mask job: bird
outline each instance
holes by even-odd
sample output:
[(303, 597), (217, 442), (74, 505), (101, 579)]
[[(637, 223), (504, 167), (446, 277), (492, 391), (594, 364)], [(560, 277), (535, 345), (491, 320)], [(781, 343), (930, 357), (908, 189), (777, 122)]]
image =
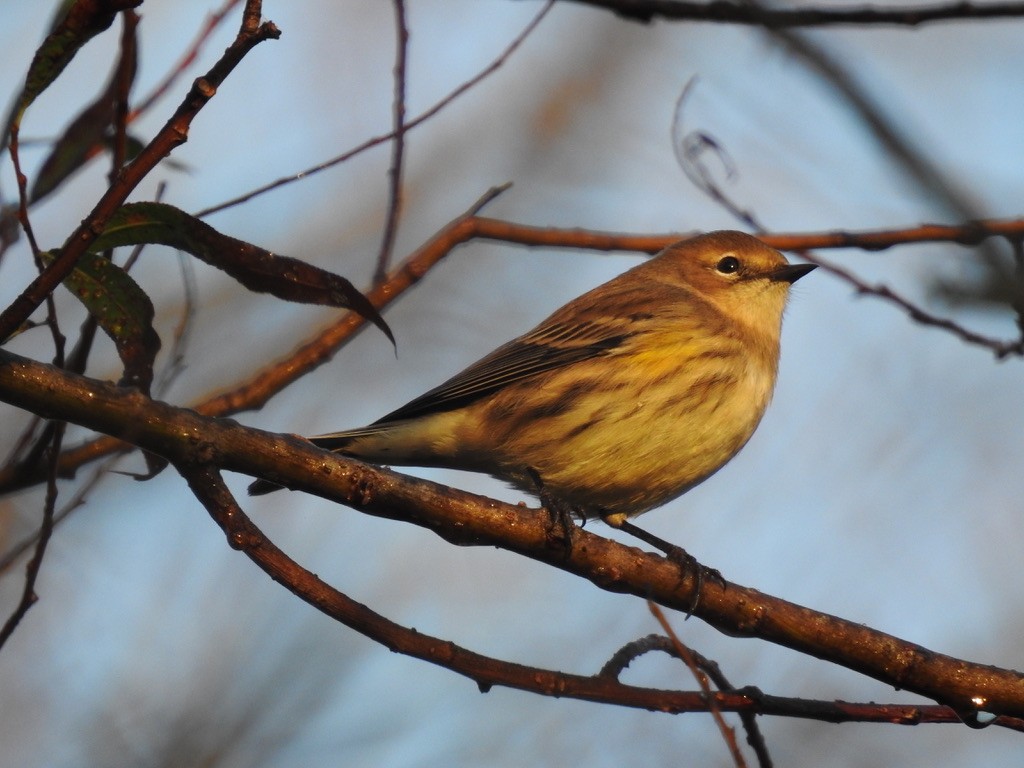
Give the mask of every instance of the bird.
[[(321, 448), (373, 464), (448, 468), (487, 473), (582, 519), (599, 518), (616, 527), (626, 527), (628, 519), (668, 503), (713, 475), (736, 455), (753, 435), (772, 397), (779, 365), (781, 324), (791, 285), (816, 267), (812, 264), (794, 264), (757, 238), (739, 231), (714, 231), (672, 244), (653, 257), (566, 304), (530, 331), (505, 344), (440, 385), (364, 427), (318, 435), (307, 439)], [(282, 487), (262, 478), (249, 486), (250, 495), (261, 495)]]

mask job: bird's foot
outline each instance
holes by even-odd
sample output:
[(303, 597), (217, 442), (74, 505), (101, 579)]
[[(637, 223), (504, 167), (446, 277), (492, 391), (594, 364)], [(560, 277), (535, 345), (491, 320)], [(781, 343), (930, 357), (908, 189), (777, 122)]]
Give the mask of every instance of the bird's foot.
[(703, 565), (683, 548), (646, 531), (631, 523), (623, 515), (611, 514), (603, 516), (603, 520), (608, 524), (633, 536), (661, 551), (671, 561), (679, 566), (683, 575), (692, 575), (695, 582), (693, 598), (687, 612), (687, 618), (697, 609), (705, 581), (714, 581), (724, 589), (727, 587), (727, 582), (718, 570)]
[(534, 468), (530, 467), (527, 471), (534, 483), (541, 504), (548, 513), (550, 524), (547, 531), (547, 539), (552, 547), (562, 547), (567, 558), (571, 554), (573, 543), (573, 534), (577, 527), (572, 515), (576, 510), (570, 505), (559, 499), (552, 496), (547, 490), (540, 475)]

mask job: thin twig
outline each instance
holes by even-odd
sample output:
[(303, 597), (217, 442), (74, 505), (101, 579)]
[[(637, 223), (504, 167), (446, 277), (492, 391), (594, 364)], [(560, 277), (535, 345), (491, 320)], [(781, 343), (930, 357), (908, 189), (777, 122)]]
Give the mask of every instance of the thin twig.
[(1017, 315), (1017, 324), (1022, 344), (1024, 344), (1024, 238), (1020, 237), (1008, 238), (1015, 260), (1014, 281), (1011, 303)]
[[(415, 128), (438, 113), (501, 67), (522, 44), (554, 6), (556, 0), (548, 0), (537, 14), (500, 54), (485, 68), (476, 75), (463, 83), (423, 113), (405, 123), (405, 134)], [(334, 158), (291, 175), (276, 180), (237, 197), (196, 212), (195, 216), (202, 218), (240, 204), (285, 185), (296, 182), (345, 162), (363, 152), (395, 138), (394, 132), (389, 132), (372, 138)]]
[(9, 152), (15, 174), (18, 192), (18, 219), (29, 243), (31, 251), (36, 261), (37, 267), (42, 268), (42, 262), (40, 256), (40, 251), (28, 213), (27, 175), (22, 171), (20, 160), (19, 143), (20, 126), (16, 124), (11, 127), (8, 145)]
[(112, 146), (112, 160), (108, 180), (112, 185), (125, 162), (126, 154), (130, 90), (137, 70), (137, 29), (140, 16), (133, 10), (125, 10), (121, 15), (123, 26), (121, 38), (119, 59), (113, 77), (111, 92), (113, 96), (113, 111), (111, 117), (111, 125), (113, 129)]
[(198, 289), (195, 274), (194, 262), (179, 252), (178, 259), (182, 280), (184, 299), (180, 318), (175, 328), (164, 366), (154, 387), (154, 392), (163, 397), (177, 378), (186, 368), (185, 362), (196, 311)]
[[(758, 712), (750, 710), (742, 710), (738, 713), (747, 735), (747, 742), (754, 751), (761, 768), (771, 768), (773, 762), (768, 751), (766, 742), (757, 720)], [(693, 659), (700, 669), (708, 675), (719, 691), (738, 692), (754, 696), (759, 699), (764, 695), (754, 688), (737, 689), (726, 677), (717, 663), (687, 646)]]
[(42, 520), (36, 542), (34, 554), (26, 566), (26, 575), (21, 600), (0, 630), (0, 649), (6, 643), (28, 611), (38, 599), (35, 590), (35, 586), (44, 555), (53, 530), (54, 520), (54, 513), (57, 497), (57, 464), (66, 423), (60, 422), (54, 431), (48, 458), (49, 472)]
[(409, 34), (406, 22), (404, 0), (393, 0), (395, 11), (396, 35), (396, 60), (394, 68), (393, 124), (392, 157), (388, 173), (388, 199), (386, 219), (373, 282), (379, 284), (386, 280), (402, 207), (402, 181), (405, 134), (406, 65)]
[[(52, 525), (54, 530), (69, 516), (77, 509), (84, 505), (89, 492), (93, 490), (123, 456), (115, 454), (106, 458), (91, 473), (89, 477), (63, 507), (54, 514)], [(39, 542), (42, 531), (38, 530), (12, 546), (0, 556), (0, 575), (9, 568), (31, 547)]]
[(884, 284), (870, 285), (862, 280), (852, 272), (815, 254), (802, 251), (796, 251), (803, 256), (849, 284), (860, 294), (872, 296), (883, 300), (901, 309), (914, 321), (927, 326), (939, 328), (948, 332), (962, 341), (989, 349), (1000, 360), (1010, 357), (1024, 357), (1024, 336), (1011, 340), (1000, 340), (977, 333), (950, 319), (935, 315), (923, 309)]
[[(16, 123), (11, 128), (8, 146), (16, 179), (18, 194), (18, 220), (28, 242), (36, 266), (41, 276), (47, 271), (34, 232), (29, 215), (29, 206), (26, 174), (22, 171), (19, 148), (19, 127)], [(32, 311), (45, 299), (47, 307), (46, 324), (54, 341), (58, 357), (63, 356), (64, 339), (58, 324), (55, 305), (50, 291), (49, 292), (32, 306)], [(18, 327), (27, 321), (32, 312), (30, 311), (22, 314), (18, 322), (12, 322), (10, 330), (6, 335), (0, 330), (0, 343), (17, 331)]]
[(684, 121), (684, 111), (699, 80), (694, 76), (685, 85), (676, 102), (671, 128), (672, 145), (678, 163), (690, 182), (713, 201), (755, 233), (764, 232), (765, 228), (756, 220), (752, 212), (742, 207), (729, 196), (714, 179), (714, 175), (702, 158), (709, 152), (721, 163), (728, 180), (736, 176), (736, 167), (726, 148), (709, 133), (699, 130), (687, 131)]
[(691, 650), (677, 636), (660, 607), (648, 598), (647, 604), (650, 611), (661, 626), (671, 641), (679, 656), (690, 670), (708, 704), (709, 711), (719, 730), (737, 768), (746, 768), (746, 761), (742, 754), (737, 741), (734, 729), (726, 723), (716, 700), (715, 694), (711, 689), (707, 675), (700, 669)]

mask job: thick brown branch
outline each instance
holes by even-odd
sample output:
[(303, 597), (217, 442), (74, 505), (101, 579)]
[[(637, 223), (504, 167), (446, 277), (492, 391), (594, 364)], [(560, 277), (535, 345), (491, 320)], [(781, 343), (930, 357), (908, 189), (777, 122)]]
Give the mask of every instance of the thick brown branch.
[[(755, 689), (731, 689), (709, 693), (650, 689), (623, 684), (604, 669), (595, 676), (583, 676), (522, 665), (484, 656), (445, 640), (397, 624), (327, 584), (278, 549), (247, 516), (227, 490), (216, 468), (180, 464), (177, 468), (225, 534), (230, 545), (241, 550), (269, 576), (320, 611), (391, 650), (435, 664), (472, 679), (483, 692), (496, 684), (544, 695), (571, 698), (672, 713), (705, 712), (713, 707), (721, 711), (735, 711), (745, 716), (762, 715), (793, 716), (830, 722), (879, 722), (910, 725), (925, 723), (959, 723), (959, 719), (949, 707), (902, 705), (852, 704), (767, 696)], [(1021, 723), (1005, 717), (998, 720), (999, 724), (1020, 730)]]
[[(452, 543), (501, 547), (586, 578), (603, 589), (651, 599), (664, 606), (685, 612), (692, 605), (696, 585), (691, 574), (665, 558), (608, 540), (581, 529), (574, 532), (572, 550), (567, 553), (561, 540), (553, 544), (548, 513), (506, 504), (337, 457), (298, 439), (244, 428), (232, 422), (211, 419), (148, 398), (134, 390), (120, 389), (0, 350), (0, 399), (45, 417), (61, 419), (114, 435), (181, 465), (203, 464), (266, 478), (341, 502), (370, 515), (410, 522), (430, 530)], [(931, 698), (968, 716), (978, 710), (999, 715), (1024, 716), (1024, 674), (949, 657), (867, 627), (775, 598), (739, 585), (705, 581), (696, 615), (727, 635), (759, 638), (841, 665), (891, 685)], [(478, 679), (484, 686), (497, 682), (483, 671)]]

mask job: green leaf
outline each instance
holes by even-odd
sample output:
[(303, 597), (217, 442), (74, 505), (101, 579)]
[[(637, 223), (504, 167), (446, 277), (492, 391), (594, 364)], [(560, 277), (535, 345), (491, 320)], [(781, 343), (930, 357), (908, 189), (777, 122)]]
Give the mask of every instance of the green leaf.
[(293, 258), (272, 253), (246, 242), (222, 234), (204, 222), (170, 205), (147, 202), (124, 205), (110, 220), (106, 228), (93, 244), (92, 250), (102, 251), (113, 247), (146, 243), (157, 243), (183, 250), (224, 271), (251, 291), (268, 293), (288, 301), (349, 308), (376, 325), (394, 345), (394, 337), (389, 327), (369, 300), (345, 278)]
[[(121, 383), (127, 386), (134, 386), (148, 394), (153, 377), (153, 364), (161, 345), (159, 337), (153, 328), (154, 308), (148, 296), (134, 280), (120, 267), (99, 254), (90, 252), (83, 255), (69, 276), (64, 280), (64, 284), (83, 304), (108, 336), (113, 340), (125, 367)], [(44, 260), (51, 262), (56, 255), (51, 251), (43, 254)]]

